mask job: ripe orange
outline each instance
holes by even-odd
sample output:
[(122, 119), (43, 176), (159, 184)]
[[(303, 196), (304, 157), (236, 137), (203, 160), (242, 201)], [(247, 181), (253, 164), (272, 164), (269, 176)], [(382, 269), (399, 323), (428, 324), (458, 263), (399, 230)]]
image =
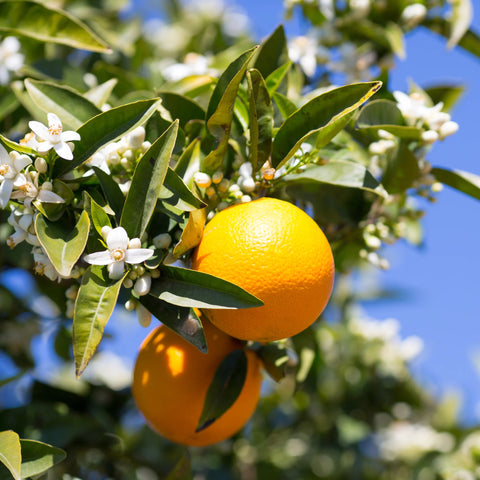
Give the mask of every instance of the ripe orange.
[(245, 309), (207, 309), (202, 311), (210, 321), (223, 331), (236, 338), (266, 342), (293, 336), (306, 328), (316, 320), (324, 309), (332, 291), (334, 279), (334, 262), (330, 245), (316, 222), (301, 209), (288, 202), (272, 198), (264, 198), (247, 203), (236, 205), (219, 212), (206, 226), (201, 240), (192, 257), (192, 268), (221, 278), (237, 284), (263, 301), (264, 306)]
[(204, 354), (167, 327), (161, 325), (150, 333), (142, 344), (135, 364), (132, 388), (133, 396), (138, 407), (151, 427), (161, 435), (173, 442), (191, 446), (203, 446), (212, 444), (228, 438), (240, 430), (253, 414), (259, 399), (261, 379), (260, 362), (255, 353), (250, 350), (246, 351), (248, 363), (247, 374), (243, 388), (238, 398), (228, 410), (207, 428), (195, 433), (202, 410), (207, 391), (217, 368), (226, 355), (233, 350), (242, 348), (242, 343), (225, 334), (207, 321), (203, 322), (209, 353)]

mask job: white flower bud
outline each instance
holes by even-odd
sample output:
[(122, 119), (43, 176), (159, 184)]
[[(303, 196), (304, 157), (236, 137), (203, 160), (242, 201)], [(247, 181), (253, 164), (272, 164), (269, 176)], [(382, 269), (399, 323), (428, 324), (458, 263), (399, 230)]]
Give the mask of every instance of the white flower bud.
[(150, 325), (151, 321), (151, 314), (143, 305), (139, 303), (136, 308), (137, 317), (139, 322), (141, 326), (146, 328)]
[(137, 304), (138, 303), (134, 300), (130, 299), (125, 302), (125, 309), (128, 311), (132, 311), (136, 308)]
[(222, 181), (223, 177), (223, 173), (220, 171), (216, 171), (212, 176), (212, 181), (214, 184), (218, 184)]
[(136, 237), (131, 239), (130, 239), (128, 244), (128, 248), (135, 249), (141, 248), (141, 242), (140, 238)]
[(151, 142), (147, 141), (143, 142), (141, 148), (141, 150), (144, 154), (151, 146)]
[(256, 186), (255, 180), (251, 177), (244, 178), (243, 176), (240, 186), (242, 190), (246, 193), (250, 193), (254, 191)]
[(422, 139), (424, 143), (429, 144), (431, 144), (438, 140), (439, 136), (437, 132), (433, 130), (428, 130), (424, 132), (423, 132), (421, 136)]
[(218, 191), (219, 191), (223, 193), (227, 192), (227, 191), (229, 187), (229, 180), (225, 178), (224, 177), (218, 186)]
[(194, 175), (194, 180), (198, 187), (203, 188), (209, 188), (212, 182), (211, 178), (208, 174), (201, 172), (196, 172)]
[(148, 294), (150, 290), (151, 286), (151, 276), (147, 274), (145, 274), (136, 280), (134, 287), (134, 291), (137, 295), (142, 296)]
[(247, 203), (251, 201), (253, 199), (248, 195), (243, 195), (240, 200), (241, 200), (241, 203)]
[(156, 248), (161, 249), (168, 249), (171, 244), (172, 240), (172, 237), (167, 233), (163, 233), (158, 235), (153, 238), (153, 243)]
[(101, 234), (104, 239), (106, 239), (109, 233), (111, 232), (112, 228), (113, 227), (107, 226), (103, 226), (101, 230)]
[(403, 11), (401, 15), (401, 21), (403, 22), (411, 28), (419, 24), (425, 17), (427, 13), (427, 8), (423, 4), (417, 3), (413, 3), (415, 4), (408, 5)]
[(37, 157), (35, 160), (34, 164), (35, 168), (39, 173), (43, 173), (47, 172), (48, 168), (48, 165), (45, 159), (41, 157)]
[(448, 121), (446, 122), (440, 126), (439, 133), (440, 138), (442, 139), (455, 133), (458, 131), (459, 127), (458, 123), (454, 121)]
[(127, 135), (127, 141), (129, 146), (134, 150), (141, 149), (143, 144), (145, 140), (145, 129), (143, 126), (139, 126)]

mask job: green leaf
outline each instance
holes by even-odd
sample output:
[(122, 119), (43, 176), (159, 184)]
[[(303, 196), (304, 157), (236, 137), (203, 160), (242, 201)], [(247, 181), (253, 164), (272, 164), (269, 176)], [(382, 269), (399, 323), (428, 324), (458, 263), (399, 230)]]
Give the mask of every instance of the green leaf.
[(190, 308), (186, 307), (179, 307), (166, 302), (155, 297), (150, 294), (139, 297), (140, 303), (156, 317), (160, 321), (166, 326), (178, 334), (188, 342), (194, 346), (203, 353), (207, 353), (208, 347), (202, 325), (199, 319), (196, 315), (192, 314)]
[(81, 137), (80, 141), (76, 142), (73, 161), (67, 161), (60, 158), (56, 160), (55, 169), (56, 176), (62, 175), (74, 169), (86, 161), (98, 150), (109, 143), (114, 141), (145, 122), (156, 110), (159, 103), (159, 99), (150, 99), (135, 102), (117, 107), (103, 112), (87, 121), (77, 130)]
[(402, 138), (419, 139), (422, 131), (416, 127), (406, 125), (404, 118), (396, 102), (390, 100), (380, 99), (371, 101), (361, 109), (359, 116), (356, 122), (355, 128), (370, 131), (377, 131), (380, 129), (387, 131), (396, 136)]
[(480, 176), (465, 171), (457, 170), (450, 170), (438, 167), (433, 167), (431, 173), (435, 176), (436, 180), (470, 196), (480, 201)]
[(56, 43), (66, 45), (77, 49), (108, 53), (111, 51), (104, 41), (91, 31), (84, 23), (65, 12), (55, 8), (47, 6), (35, 1), (3, 0), (0, 4), (0, 31), (9, 34), (29, 37), (38, 41)]
[(292, 65), (291, 61), (282, 65), (275, 70), (267, 76), (265, 80), (267, 88), (271, 96), (278, 89), (288, 72)]
[(93, 265), (87, 269), (83, 276), (75, 304), (73, 326), (73, 348), (76, 376), (81, 376), (98, 346), (103, 335), (104, 329), (115, 307), (123, 279), (112, 281), (108, 276), (107, 269), (101, 266)]
[(385, 35), (390, 45), (392, 52), (397, 55), (401, 59), (405, 59), (406, 57), (404, 42), (403, 31), (401, 27), (396, 23), (392, 22), (388, 22), (385, 28)]
[(129, 191), (126, 198), (120, 222), (120, 226), (124, 227), (128, 234), (129, 238), (140, 237), (143, 235), (155, 208), (167, 171), (178, 131), (178, 121), (175, 121), (151, 146), (142, 157), (138, 163), (134, 173)]
[(203, 170), (210, 173), (219, 169), (222, 165), (225, 154), (227, 149), (231, 126), (233, 118), (233, 114), (238, 88), (247, 68), (248, 64), (254, 53), (255, 49), (251, 49), (244, 53), (228, 66), (220, 77), (210, 100), (207, 110), (207, 126), (211, 134), (216, 138), (218, 145), (215, 150), (211, 151), (203, 161)]
[(401, 141), (393, 154), (388, 157), (388, 162), (382, 178), (382, 183), (386, 190), (391, 194), (399, 193), (403, 192), (412, 186), (413, 182), (419, 177), (419, 170), (418, 161), (413, 152), (409, 149), (406, 141)]
[(272, 161), (272, 167), (278, 168), (290, 159), (306, 139), (313, 134), (317, 135), (316, 148), (322, 148), (340, 131), (344, 128), (357, 108), (381, 88), (382, 82), (365, 82), (336, 88), (316, 97), (301, 107), (295, 112), (289, 116), (279, 129), (273, 142)]
[(247, 374), (248, 360), (244, 349), (238, 349), (227, 354), (218, 367), (207, 391), (201, 415), (196, 430), (198, 432), (206, 428), (225, 413), (234, 403), (240, 394), (243, 388)]
[(106, 199), (109, 205), (115, 214), (117, 222), (119, 222), (121, 217), (125, 201), (125, 197), (120, 187), (113, 177), (105, 172), (101, 169), (94, 166), (93, 169), (94, 170)]
[(473, 20), (473, 8), (471, 0), (456, 0), (452, 2), (452, 13), (448, 20), (451, 27), (447, 47), (451, 49), (456, 46), (464, 35), (468, 30)]
[(262, 42), (256, 53), (254, 63), (254, 68), (260, 72), (264, 78), (266, 78), (281, 66), (286, 64), (289, 60), (288, 53), (287, 39), (283, 25), (281, 25), (276, 28), (274, 32)]
[(66, 277), (70, 275), (72, 269), (84, 251), (88, 238), (90, 226), (90, 221), (87, 212), (83, 211), (77, 223), (73, 229), (68, 225), (63, 222), (51, 222), (40, 215), (36, 216), (35, 227), (35, 231), (39, 241), (53, 265), (59, 274)]
[(253, 173), (257, 172), (264, 164), (267, 160), (269, 162), (272, 149), (273, 123), (273, 105), (267, 88), (264, 80), (261, 74), (258, 70), (252, 69), (247, 72), (249, 100), (250, 150), (250, 154), (249, 159), (253, 168)]
[(5, 148), (9, 152), (13, 150), (19, 153), (22, 153), (30, 155), (37, 155), (37, 154), (36, 150), (18, 143), (12, 141), (5, 137), (0, 134), (0, 144), (2, 144)]
[(179, 120), (180, 127), (183, 129), (188, 122), (196, 119), (203, 120), (205, 117), (205, 111), (198, 103), (187, 97), (171, 92), (164, 92), (162, 91), (157, 94), (162, 100), (162, 107), (166, 109), (172, 116), (172, 118)]
[(195, 308), (221, 308), (225, 309), (248, 308), (262, 306), (263, 302), (240, 287), (232, 283), (208, 274), (189, 269), (170, 266), (161, 266), (161, 277), (152, 283), (150, 294), (164, 301), (179, 306)]
[(179, 241), (173, 251), (173, 255), (178, 258), (190, 249), (194, 248), (199, 244), (202, 237), (206, 219), (206, 208), (201, 208), (203, 209), (194, 210), (190, 212), (187, 223), (182, 233)]
[(436, 104), (442, 102), (444, 105), (442, 111), (449, 112), (453, 108), (465, 91), (465, 87), (462, 85), (437, 85), (435, 86), (430, 86), (425, 90), (427, 94), (432, 100), (433, 104)]
[(261, 345), (257, 352), (257, 354), (261, 360), (263, 366), (272, 379), (278, 382), (286, 376), (286, 366), (290, 357), (287, 348), (283, 343), (275, 342), (270, 342), (264, 345)]
[(0, 432), (0, 461), (9, 471), (15, 480), (21, 480), (21, 446), (18, 434), (11, 430), (10, 430)]
[(97, 107), (100, 108), (108, 101), (113, 90), (118, 83), (118, 79), (113, 78), (103, 83), (93, 87), (84, 94), (84, 97)]
[(163, 186), (159, 194), (159, 199), (166, 203), (175, 207), (183, 211), (191, 211), (206, 207), (205, 203), (194, 194), (187, 186), (176, 172), (169, 167), (166, 174)]
[(105, 226), (112, 227), (109, 216), (105, 211), (105, 209), (100, 206), (91, 196), (90, 199), (90, 215), (95, 229), (101, 238), (102, 234), (102, 228)]
[(169, 473), (165, 480), (191, 480), (192, 478), (191, 462), (189, 453), (187, 449), (185, 449), (180, 459)]
[(316, 182), (350, 188), (354, 188), (369, 191), (383, 197), (387, 197), (387, 193), (383, 187), (368, 170), (367, 168), (358, 163), (340, 160), (332, 160), (324, 165), (314, 165), (308, 166), (303, 172), (287, 175), (277, 185), (305, 184), (303, 183)]
[(21, 468), (22, 478), (28, 478), (43, 473), (65, 458), (67, 454), (63, 450), (42, 442), (33, 440), (21, 439), (22, 463)]
[(71, 88), (50, 83), (27, 79), (25, 85), (28, 92), (34, 103), (46, 113), (54, 113), (59, 117), (66, 128), (76, 130), (84, 123), (93, 117), (101, 113), (101, 110)]
[(273, 99), (281, 114), (285, 119), (289, 117), (298, 109), (297, 105), (285, 95), (278, 92), (273, 92)]

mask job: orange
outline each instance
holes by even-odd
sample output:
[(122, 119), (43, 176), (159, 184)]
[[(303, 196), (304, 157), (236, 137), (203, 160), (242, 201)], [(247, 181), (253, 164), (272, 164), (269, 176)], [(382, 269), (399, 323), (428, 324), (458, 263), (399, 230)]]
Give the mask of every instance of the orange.
[(260, 361), (253, 351), (246, 350), (248, 363), (246, 379), (240, 395), (229, 409), (207, 428), (195, 433), (199, 421), (207, 391), (217, 368), (226, 355), (236, 349), (242, 348), (241, 342), (223, 333), (207, 321), (203, 322), (208, 348), (208, 354), (202, 353), (176, 333), (162, 325), (151, 332), (142, 344), (135, 364), (132, 388), (134, 400), (148, 423), (156, 432), (175, 443), (191, 446), (203, 446), (212, 444), (228, 438), (240, 430), (253, 414), (259, 399), (261, 379)]
[(263, 301), (264, 306), (245, 309), (208, 309), (202, 310), (209, 320), (223, 331), (236, 338), (264, 342), (290, 337), (302, 331), (314, 322), (325, 308), (333, 288), (334, 276), (334, 263), (331, 248), (324, 234), (314, 220), (305, 212), (291, 203), (273, 198), (264, 198), (247, 203), (235, 205), (220, 212), (206, 225), (201, 242), (193, 253), (192, 268), (202, 272), (208, 273), (237, 284)]

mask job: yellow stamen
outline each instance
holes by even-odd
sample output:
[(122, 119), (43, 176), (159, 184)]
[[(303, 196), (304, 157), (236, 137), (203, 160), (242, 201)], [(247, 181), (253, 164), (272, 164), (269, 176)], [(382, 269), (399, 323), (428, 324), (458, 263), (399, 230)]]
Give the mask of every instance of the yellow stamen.
[(5, 175), (9, 172), (10, 168), (11, 167), (7, 164), (1, 164), (0, 167), (0, 175)]
[(116, 248), (112, 250), (111, 251), (110, 256), (115, 262), (123, 260), (125, 256), (125, 251), (121, 248)]

